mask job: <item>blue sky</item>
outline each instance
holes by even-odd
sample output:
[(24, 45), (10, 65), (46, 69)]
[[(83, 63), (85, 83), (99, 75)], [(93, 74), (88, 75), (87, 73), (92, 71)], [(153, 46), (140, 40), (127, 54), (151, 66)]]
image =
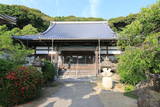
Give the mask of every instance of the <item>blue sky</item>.
[(141, 8), (146, 7), (151, 4), (155, 3), (158, 0), (0, 0), (0, 3), (7, 4), (18, 4), (27, 6), (33, 8), (35, 8), (40, 10), (46, 14), (52, 16), (67, 16), (71, 15), (83, 17), (100, 17), (108, 19), (111, 18), (121, 16), (126, 16), (131, 13), (135, 13), (139, 12)]

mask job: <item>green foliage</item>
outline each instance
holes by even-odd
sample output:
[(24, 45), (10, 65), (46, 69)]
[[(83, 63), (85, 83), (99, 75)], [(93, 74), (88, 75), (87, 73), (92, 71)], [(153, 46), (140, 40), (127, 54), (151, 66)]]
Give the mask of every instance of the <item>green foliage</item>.
[(160, 74), (160, 45), (159, 41), (160, 35), (160, 3), (158, 0), (157, 3), (154, 4), (147, 8), (143, 8), (141, 12), (138, 15), (135, 21), (128, 25), (119, 33), (120, 35), (118, 42), (118, 45), (125, 49), (125, 51), (119, 58), (118, 69), (118, 73), (120, 74), (122, 82), (127, 83), (125, 84), (135, 85), (142, 80), (146, 79), (145, 73), (153, 73)]
[(109, 26), (116, 32), (119, 32), (123, 30), (123, 28), (130, 24), (134, 21), (136, 20), (138, 14), (131, 14), (128, 16), (124, 17), (120, 17), (109, 19), (108, 22)]
[(0, 78), (2, 78), (7, 72), (8, 71), (14, 68), (15, 66), (16, 65), (12, 62), (8, 60), (0, 59)]
[(54, 17), (54, 21), (104, 21), (104, 19), (102, 18), (86, 17), (79, 17), (73, 16), (69, 16), (63, 17), (65, 16), (59, 17), (61, 16), (57, 17)]
[(32, 53), (32, 50), (26, 49), (26, 48), (19, 45), (15, 46), (14, 47), (9, 53), (10, 55), (10, 60), (16, 64), (19, 65), (27, 63), (25, 62), (25, 58), (30, 54)]
[(120, 39), (118, 43), (118, 44), (124, 48), (126, 46), (134, 46), (138, 44), (138, 45), (144, 42), (145, 39), (149, 34), (154, 33), (160, 32), (160, 2), (156, 2), (158, 3), (154, 4), (147, 8), (143, 8), (141, 12), (138, 15), (135, 21), (125, 27), (121, 33), (120, 31)]
[(140, 35), (143, 30), (142, 25), (139, 21), (134, 21), (133, 23), (129, 25), (121, 32), (120, 33), (120, 37), (118, 38), (120, 38), (118, 42), (118, 45), (122, 47), (123, 48), (125, 48), (127, 46), (132, 46), (139, 45), (139, 43), (142, 43), (144, 41), (142, 36)]
[(40, 33), (41, 30), (41, 32), (45, 30), (46, 30), (49, 25), (49, 21), (54, 19), (50, 17), (41, 12), (41, 11), (34, 9), (23, 6), (17, 5), (8, 5), (0, 4), (0, 14), (4, 14), (12, 16), (17, 17), (17, 25), (19, 28), (23, 28), (25, 26), (29, 24), (31, 24), (36, 28), (37, 28)]
[(6, 25), (2, 25), (1, 27), (0, 25), (0, 35), (1, 35), (8, 30), (7, 26)]
[(47, 61), (44, 61), (44, 66), (42, 67), (42, 71), (44, 76), (45, 82), (50, 81), (52, 81), (54, 78), (56, 74), (56, 70), (54, 66), (51, 62)]
[(160, 75), (160, 45), (158, 40), (160, 33), (154, 33), (156, 34), (151, 34), (147, 37), (145, 41), (142, 45), (141, 47), (127, 47), (125, 51), (119, 58), (118, 69), (118, 73), (120, 74), (122, 81), (123, 82), (128, 84), (135, 85), (142, 80), (146, 79), (145, 77), (145, 73), (159, 73)]
[(15, 65), (11, 62), (3, 59), (0, 59), (0, 71), (7, 71), (11, 69), (12, 69), (13, 65)]
[(37, 29), (35, 28), (30, 24), (25, 26), (24, 26), (22, 30), (21, 31), (21, 35), (29, 35), (38, 33)]
[(11, 61), (15, 63), (16, 64), (24, 64), (25, 62), (25, 57), (32, 52), (32, 51), (28, 49), (28, 51), (23, 45), (15, 44), (13, 45), (12, 35), (16, 34), (18, 35), (22, 34), (22, 32), (26, 34), (31, 34), (36, 33), (36, 29), (32, 27), (30, 26), (32, 25), (29, 25), (25, 27), (23, 28), (25, 29), (20, 30), (19, 28), (15, 28), (11, 30), (8, 30), (6, 26), (5, 25), (1, 26), (0, 27), (1, 28), (5, 29), (1, 31), (3, 32), (2, 34), (0, 30), (0, 54), (6, 53), (4, 54), (9, 54), (10, 60)]
[(135, 88), (135, 86), (131, 85), (127, 85), (129, 84), (125, 85), (125, 91), (128, 92), (133, 91)]
[(43, 76), (41, 72), (37, 71), (37, 69), (33, 67), (28, 67), (20, 66), (13, 70), (8, 71), (2, 78), (3, 84), (0, 84), (2, 87), (0, 93), (0, 104), (7, 107), (10, 106), (14, 106), (12, 105), (23, 103), (27, 101), (29, 101), (36, 97), (40, 95), (41, 88), (43, 81)]
[[(11, 16), (17, 17), (17, 24), (18, 28), (22, 28), (21, 29), (25, 26), (29, 24), (30, 24), (34, 27), (37, 28), (38, 32), (42, 32), (46, 30), (47, 29), (49, 25), (49, 21), (101, 21), (105, 19), (100, 18), (96, 18), (90, 17), (86, 18), (82, 17), (69, 16), (63, 17), (65, 16), (59, 17), (52, 17), (48, 16), (40, 11), (35, 9), (26, 7), (27, 6), (15, 5), (8, 5), (0, 4), (0, 14), (5, 14)], [(9, 26), (12, 28), (14, 28), (12, 26), (8, 25)]]
[(149, 71), (152, 73), (159, 73), (160, 75), (160, 45), (159, 41), (160, 35), (160, 31), (159, 33), (151, 34), (147, 37), (144, 43), (144, 46), (147, 54), (148, 52), (150, 55), (150, 60), (151, 66)]
[[(148, 65), (148, 57), (149, 55), (144, 54), (144, 50), (139, 48), (129, 47), (128, 47), (124, 53), (119, 57), (120, 59), (119, 58), (118, 69), (118, 73), (120, 74), (122, 82), (127, 83), (125, 84), (130, 84), (135, 85), (142, 80), (144, 80), (146, 78), (145, 75), (145, 71), (149, 69), (150, 65), (149, 63)], [(147, 62), (146, 60), (147, 59)]]
[(137, 100), (138, 98), (137, 93), (133, 90), (135, 90), (135, 86), (131, 85), (125, 85), (125, 89), (126, 93), (125, 91), (124, 96), (126, 96)]
[[(22, 30), (18, 28), (14, 28), (10, 30), (6, 25), (2, 25), (4, 26), (0, 26), (0, 54), (3, 58), (4, 59), (0, 59), (0, 105), (9, 106), (27, 101), (32, 99), (38, 95), (40, 91), (41, 87), (41, 84), (39, 83), (42, 79), (42, 74), (33, 68), (28, 68), (21, 70), (19, 68), (15, 69), (17, 65), (21, 65), (25, 63), (25, 59), (27, 55), (29, 55), (32, 51), (28, 49), (25, 48), (25, 46), (18, 44), (13, 43), (12, 35), (32, 34), (37, 33), (37, 30), (33, 27), (30, 25), (27, 26), (22, 29)], [(21, 84), (19, 86), (15, 85), (17, 84)], [(4, 55), (7, 56), (7, 57), (2, 56)], [(10, 70), (13, 69), (15, 70)], [(15, 74), (17, 75), (12, 75)], [(10, 76), (10, 80), (9, 78)], [(23, 89), (23, 93), (22, 91)]]

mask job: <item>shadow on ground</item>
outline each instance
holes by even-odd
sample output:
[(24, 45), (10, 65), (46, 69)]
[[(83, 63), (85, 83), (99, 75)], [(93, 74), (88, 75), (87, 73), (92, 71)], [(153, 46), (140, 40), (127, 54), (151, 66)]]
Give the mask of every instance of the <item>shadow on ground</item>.
[(38, 107), (104, 107), (104, 106), (101, 101), (99, 97), (96, 93), (97, 92), (92, 89), (92, 84), (91, 84), (87, 82), (65, 82), (63, 86), (54, 94), (47, 98), (45, 99), (47, 100), (38, 105)]
[(78, 80), (74, 79), (64, 80), (62, 85), (60, 86), (55, 90), (56, 87), (51, 87), (47, 88), (45, 92), (45, 96), (28, 104), (26, 104), (18, 107), (137, 107), (137, 103), (135, 99), (132, 99), (125, 96), (121, 92), (105, 91), (102, 90), (100, 91), (97, 90), (97, 85), (90, 82), (89, 79), (90, 78), (82, 78), (82, 81), (80, 77)]

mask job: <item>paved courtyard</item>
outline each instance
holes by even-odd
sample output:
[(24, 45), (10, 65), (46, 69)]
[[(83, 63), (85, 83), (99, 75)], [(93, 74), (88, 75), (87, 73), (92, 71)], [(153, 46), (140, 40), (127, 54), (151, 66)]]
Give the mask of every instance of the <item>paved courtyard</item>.
[(18, 106), (19, 107), (137, 107), (137, 103), (135, 99), (130, 98), (123, 95), (124, 94), (120, 92), (108, 91), (97, 91), (97, 85), (93, 84), (94, 78), (90, 78), (76, 79), (71, 78), (69, 79), (61, 79), (60, 82), (62, 84), (56, 87), (49, 87), (45, 89), (44, 90), (41, 98), (35, 100), (26, 104)]
[(57, 92), (46, 99), (46, 101), (41, 104), (37, 105), (40, 107), (104, 107), (99, 97), (93, 89), (92, 91), (92, 84), (91, 84), (87, 82), (66, 82)]

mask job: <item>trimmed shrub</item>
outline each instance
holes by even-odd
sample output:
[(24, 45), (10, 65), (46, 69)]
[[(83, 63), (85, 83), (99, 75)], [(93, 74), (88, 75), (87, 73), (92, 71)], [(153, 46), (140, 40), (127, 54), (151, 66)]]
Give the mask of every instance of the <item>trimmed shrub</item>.
[(56, 75), (56, 69), (54, 65), (49, 61), (44, 61), (44, 67), (43, 65), (42, 70), (45, 82), (52, 81), (54, 80), (54, 76)]
[(14, 106), (12, 105), (23, 103), (31, 100), (39, 96), (41, 91), (41, 88), (43, 80), (43, 76), (41, 72), (37, 71), (37, 69), (36, 68), (31, 66), (27, 67), (23, 66), (20, 66), (13, 70), (6, 73), (6, 74), (3, 78), (3, 85), (1, 90), (1, 94), (0, 94), (2, 98), (0, 99), (1, 104), (5, 106)]

